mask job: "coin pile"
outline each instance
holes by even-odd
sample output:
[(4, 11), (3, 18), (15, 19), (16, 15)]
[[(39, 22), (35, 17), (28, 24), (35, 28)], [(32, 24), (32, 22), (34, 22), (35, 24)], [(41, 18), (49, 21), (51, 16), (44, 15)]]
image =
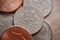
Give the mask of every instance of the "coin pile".
[(3, 40), (51, 40), (52, 36), (52, 32), (50, 27), (48, 23), (44, 21), (44, 17), (46, 17), (48, 15), (52, 8), (52, 5), (51, 0), (8, 0), (10, 1), (6, 0), (0, 0), (0, 39)]

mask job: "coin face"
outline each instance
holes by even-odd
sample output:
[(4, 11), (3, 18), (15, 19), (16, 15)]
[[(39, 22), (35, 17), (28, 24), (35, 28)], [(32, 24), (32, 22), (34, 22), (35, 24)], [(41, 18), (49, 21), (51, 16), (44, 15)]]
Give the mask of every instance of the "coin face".
[(24, 6), (17, 11), (16, 12), (14, 18), (14, 24), (16, 25), (20, 25), (27, 29), (30, 33), (31, 34), (33, 34), (39, 31), (42, 26), (43, 22), (43, 18), (42, 14), (36, 7), (30, 6)]
[(23, 26), (12, 26), (8, 28), (3, 32), (3, 33), (1, 37), (1, 40), (32, 40), (32, 38), (28, 31), (23, 28), (21, 27)]
[(27, 5), (37, 6), (35, 7), (39, 8), (39, 9), (42, 13), (44, 18), (45, 17), (48, 15), (52, 8), (52, 4), (51, 0), (24, 0), (23, 6), (24, 4), (24, 6)]
[(43, 26), (39, 32), (33, 35), (33, 40), (38, 40), (36, 39), (41, 40), (51, 40), (52, 38), (52, 34), (50, 26), (45, 22), (44, 22)]
[(14, 11), (18, 8), (21, 7), (23, 0), (0, 0), (0, 11), (6, 12), (10, 12)]
[(2, 33), (7, 27), (8, 27), (12, 25), (13, 25), (13, 15), (15, 14), (7, 14), (3, 13), (2, 15), (0, 12), (0, 37)]

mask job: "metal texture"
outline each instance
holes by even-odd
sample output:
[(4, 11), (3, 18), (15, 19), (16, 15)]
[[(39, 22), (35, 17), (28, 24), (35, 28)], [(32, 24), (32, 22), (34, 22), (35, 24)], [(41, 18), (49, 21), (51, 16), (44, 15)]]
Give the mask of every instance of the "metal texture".
[(45, 17), (48, 15), (52, 8), (52, 1), (50, 0), (24, 0), (23, 6), (24, 4), (24, 6), (27, 5), (37, 6), (35, 7), (39, 8), (40, 12), (41, 10), (44, 18)]
[(45, 21), (43, 25), (43, 26), (39, 32), (33, 35), (33, 40), (51, 40), (52, 38), (52, 32), (50, 27)]
[(8, 27), (12, 25), (13, 25), (13, 18), (14, 14), (12, 14), (6, 13), (6, 14), (1, 12), (0, 13), (0, 37), (2, 33), (7, 27)]
[(23, 28), (21, 27), (23, 26), (19, 26), (15, 25), (17, 26), (11, 26), (3, 32), (1, 36), (1, 40), (32, 40), (32, 38), (28, 31)]
[(16, 12), (14, 18), (14, 24), (16, 25), (20, 25), (27, 29), (30, 33), (31, 34), (33, 34), (37, 32), (41, 29), (43, 22), (43, 16), (41, 12), (35, 7), (31, 6), (24, 6), (17, 11)]

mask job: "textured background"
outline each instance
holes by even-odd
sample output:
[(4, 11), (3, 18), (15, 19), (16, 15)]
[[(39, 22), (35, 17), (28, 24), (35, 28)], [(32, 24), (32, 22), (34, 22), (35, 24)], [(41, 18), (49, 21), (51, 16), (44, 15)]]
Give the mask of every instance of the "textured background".
[(60, 40), (60, 0), (52, 0), (53, 5), (53, 9), (49, 16), (45, 18), (45, 22), (46, 20), (51, 27), (53, 32), (53, 38), (51, 39), (56, 40)]

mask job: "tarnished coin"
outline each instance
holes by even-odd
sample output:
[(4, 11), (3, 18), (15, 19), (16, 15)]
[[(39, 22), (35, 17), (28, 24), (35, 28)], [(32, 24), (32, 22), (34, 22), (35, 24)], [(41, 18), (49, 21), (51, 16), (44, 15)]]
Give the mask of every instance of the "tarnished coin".
[(35, 7), (39, 8), (40, 12), (41, 10), (44, 18), (45, 17), (48, 15), (52, 8), (52, 1), (50, 0), (24, 0), (23, 6), (24, 4), (24, 6), (27, 5), (37, 6)]
[(14, 24), (16, 25), (20, 25), (27, 29), (30, 33), (31, 34), (33, 34), (39, 31), (42, 26), (43, 22), (43, 15), (42, 14), (36, 7), (32, 6), (24, 6), (17, 11), (16, 12), (14, 18)]
[(9, 26), (13, 25), (13, 15), (15, 14), (3, 14), (5, 13), (1, 14), (0, 12), (0, 36), (4, 30), (5, 29)]
[(21, 7), (23, 0), (0, 0), (0, 11), (6, 12), (10, 12), (14, 11), (18, 8)]
[(39, 32), (33, 35), (33, 40), (51, 40), (52, 38), (52, 32), (50, 27), (45, 21), (43, 25), (43, 26)]
[(5, 30), (1, 36), (1, 40), (32, 40), (32, 38), (28, 31), (23, 28), (20, 27), (22, 26), (11, 26), (11, 27)]

